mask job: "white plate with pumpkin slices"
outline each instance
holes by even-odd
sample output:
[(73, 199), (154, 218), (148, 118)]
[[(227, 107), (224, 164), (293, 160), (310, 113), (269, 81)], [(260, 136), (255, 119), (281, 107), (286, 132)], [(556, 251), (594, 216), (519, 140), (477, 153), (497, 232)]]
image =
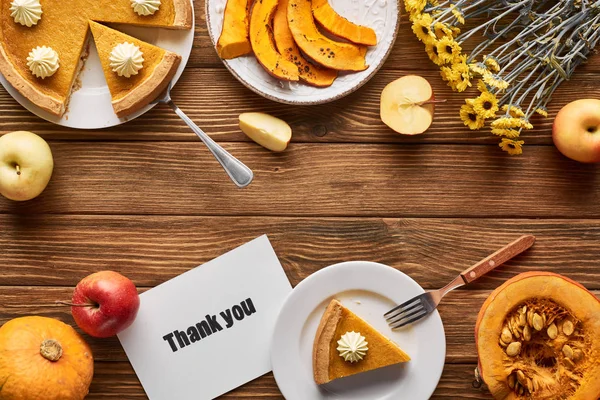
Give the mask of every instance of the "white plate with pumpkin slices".
[[(274, 376), (279, 388), (287, 400), (320, 400), (324, 399), (375, 400), (393, 400), (398, 399), (427, 400), (437, 387), (444, 366), (446, 346), (444, 330), (438, 311), (412, 325), (392, 332), (382, 315), (396, 305), (425, 291), (408, 276), (394, 268), (373, 262), (356, 261), (337, 264), (323, 269), (311, 275), (296, 286), (283, 305), (275, 326), (271, 348), (271, 359)], [(351, 325), (367, 340), (366, 356), (355, 364), (364, 363), (359, 371), (346, 372), (337, 375), (345, 376), (320, 385), (314, 380), (321, 379), (318, 373), (322, 352), (314, 351), (315, 341), (321, 349), (321, 339), (329, 329), (322, 322), (324, 314), (330, 315), (328, 311), (333, 298), (337, 299), (348, 311), (364, 321)], [(399, 363), (388, 354), (395, 352), (382, 344), (391, 342), (410, 357), (409, 361)], [(330, 366), (340, 371), (339, 364), (347, 361), (329, 355)], [(351, 326), (341, 321), (335, 331), (340, 333)], [(330, 351), (338, 337), (334, 334), (329, 346)]]
[(299, 105), (311, 105), (331, 102), (352, 93), (366, 83), (381, 67), (391, 51), (398, 32), (400, 7), (397, 0), (318, 0), (314, 1), (306, 0), (264, 0), (260, 2), (248, 0), (206, 0), (206, 19), (211, 40), (226, 67), (245, 86), (266, 98), (283, 103)]

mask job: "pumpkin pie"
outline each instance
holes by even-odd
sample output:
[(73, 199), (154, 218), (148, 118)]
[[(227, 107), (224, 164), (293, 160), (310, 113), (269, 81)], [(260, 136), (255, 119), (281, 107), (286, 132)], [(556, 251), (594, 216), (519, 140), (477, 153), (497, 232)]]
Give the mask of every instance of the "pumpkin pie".
[[(15, 4), (32, 3), (21, 0), (0, 0), (0, 71), (10, 84), (33, 103), (55, 115), (62, 116), (66, 109), (75, 80), (83, 65), (88, 41), (90, 21), (128, 24), (177, 29), (190, 29), (192, 25), (192, 12), (190, 0), (154, 0), (153, 3), (159, 3), (159, 8), (149, 15), (139, 15), (134, 11), (131, 0), (38, 0), (42, 12), (39, 19), (33, 25), (29, 26), (17, 22), (11, 11)], [(28, 65), (28, 58), (33, 49), (44, 46), (53, 49), (58, 57), (59, 67), (52, 75), (42, 78), (33, 74)]]
[[(380, 333), (373, 327), (344, 306), (337, 300), (333, 299), (327, 307), (318, 327), (313, 348), (313, 368), (315, 383), (324, 384), (336, 379), (353, 375), (408, 361), (410, 357), (393, 342)], [(361, 356), (348, 362), (340, 354), (338, 348), (343, 344), (337, 342), (342, 340), (342, 336), (347, 337), (349, 333), (353, 335), (359, 334), (367, 349)]]
[[(122, 117), (130, 114), (145, 106), (156, 98), (166, 87), (173, 77), (181, 60), (180, 56), (100, 24), (92, 21), (90, 25), (102, 67), (112, 99), (112, 105), (117, 116)], [(128, 77), (120, 76), (113, 68), (110, 61), (111, 53), (115, 47), (124, 43), (130, 43), (137, 47), (143, 56), (143, 66), (137, 74)]]

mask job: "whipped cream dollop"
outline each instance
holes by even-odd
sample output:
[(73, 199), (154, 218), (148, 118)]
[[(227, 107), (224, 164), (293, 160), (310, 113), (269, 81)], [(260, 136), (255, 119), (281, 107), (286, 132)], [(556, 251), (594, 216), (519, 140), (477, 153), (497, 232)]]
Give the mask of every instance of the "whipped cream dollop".
[(347, 332), (337, 341), (338, 345), (337, 349), (344, 360), (352, 363), (357, 362), (363, 359), (366, 354), (368, 350), (368, 343), (365, 339), (360, 333), (351, 331), (353, 332)]
[(10, 16), (14, 18), (15, 22), (25, 26), (30, 27), (37, 24), (41, 18), (42, 12), (42, 8), (39, 0), (12, 0), (10, 7)]
[(43, 79), (53, 75), (59, 69), (59, 57), (57, 52), (51, 48), (46, 46), (39, 46), (31, 50), (27, 59), (27, 65), (32, 73), (37, 77)]
[(161, 4), (161, 0), (131, 0), (131, 5), (134, 11), (138, 14), (142, 16), (153, 15), (159, 8)]
[(143, 68), (144, 57), (139, 47), (131, 43), (125, 42), (114, 47), (109, 57), (110, 63), (110, 68), (120, 76), (128, 78), (133, 75), (137, 75), (139, 70)]

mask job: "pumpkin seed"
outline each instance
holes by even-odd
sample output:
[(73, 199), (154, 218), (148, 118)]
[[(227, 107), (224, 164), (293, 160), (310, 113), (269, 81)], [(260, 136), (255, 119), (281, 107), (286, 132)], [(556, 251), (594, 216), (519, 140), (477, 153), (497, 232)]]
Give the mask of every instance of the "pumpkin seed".
[(547, 329), (547, 333), (550, 338), (555, 340), (558, 335), (558, 329), (554, 323), (552, 323)]
[(506, 349), (506, 351), (507, 355), (513, 357), (519, 354), (521, 350), (521, 342), (511, 342)]
[(534, 392), (538, 390), (539, 388), (539, 384), (537, 379), (535, 378), (532, 379), (533, 390)]
[(573, 369), (575, 368), (575, 364), (574, 363), (571, 359), (567, 358), (564, 359), (564, 364), (571, 369)]
[(512, 342), (512, 335), (508, 327), (504, 327), (502, 331), (501, 338), (501, 339), (503, 342), (508, 344)]
[(508, 344), (503, 342), (500, 338), (499, 343), (499, 345), (504, 348), (507, 347)]
[(511, 373), (508, 377), (508, 384), (511, 389), (514, 389), (515, 387), (515, 375)]
[(516, 376), (518, 381), (522, 386), (526, 386), (527, 379), (525, 375), (522, 370), (517, 370)]
[(519, 324), (522, 328), (523, 327), (527, 324), (526, 318), (526, 315), (522, 313), (519, 316)]
[(533, 324), (532, 324), (534, 329), (537, 331), (541, 331), (542, 330), (544, 326), (543, 319), (538, 313), (534, 313), (532, 320)]
[(527, 378), (527, 388), (530, 393), (532, 393), (534, 390), (532, 380), (529, 378)]
[(525, 341), (527, 341), (531, 340), (531, 330), (529, 326), (527, 325), (526, 325), (523, 330), (523, 337)]
[(519, 391), (518, 389), (519, 395), (523, 395), (524, 394), (524, 390), (523, 386), (519, 386)]
[[(572, 359), (574, 354), (573, 349), (567, 344), (565, 344), (562, 349), (562, 351), (565, 357), (569, 359)], [(508, 353), (508, 348), (507, 351)], [(510, 345), (509, 346), (510, 348)]]
[(574, 331), (574, 327), (573, 323), (569, 320), (565, 320), (562, 326), (563, 333), (567, 336), (568, 336), (572, 335)]
[(532, 327), (533, 325), (533, 319), (534, 311), (531, 309), (529, 309), (527, 313), (527, 321), (528, 325)]
[(573, 352), (573, 360), (576, 361), (580, 360), (583, 356), (583, 352), (579, 349), (575, 349)]
[(543, 313), (542, 316), (543, 323), (543, 327), (547, 326), (547, 317), (545, 313)]

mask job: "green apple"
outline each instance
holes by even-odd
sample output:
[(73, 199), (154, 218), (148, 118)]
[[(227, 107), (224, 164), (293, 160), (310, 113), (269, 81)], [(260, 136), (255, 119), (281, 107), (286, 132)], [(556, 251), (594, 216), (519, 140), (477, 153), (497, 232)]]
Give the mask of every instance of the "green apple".
[(0, 136), (0, 194), (11, 200), (24, 201), (32, 199), (39, 195), (47, 186), (53, 171), (53, 157), (49, 146), (42, 138), (33, 133), (25, 131), (17, 131)]
[(292, 132), (291, 128), (285, 121), (264, 113), (254, 112), (244, 113), (239, 115), (239, 125), (242, 131), (249, 137), (257, 143), (266, 148), (272, 151), (279, 152), (285, 150), (292, 136)]
[(580, 99), (572, 102), (563, 107), (559, 112), (555, 118), (553, 126), (553, 139), (554, 143), (560, 152), (571, 159), (581, 162), (590, 163), (600, 162), (600, 99)]

